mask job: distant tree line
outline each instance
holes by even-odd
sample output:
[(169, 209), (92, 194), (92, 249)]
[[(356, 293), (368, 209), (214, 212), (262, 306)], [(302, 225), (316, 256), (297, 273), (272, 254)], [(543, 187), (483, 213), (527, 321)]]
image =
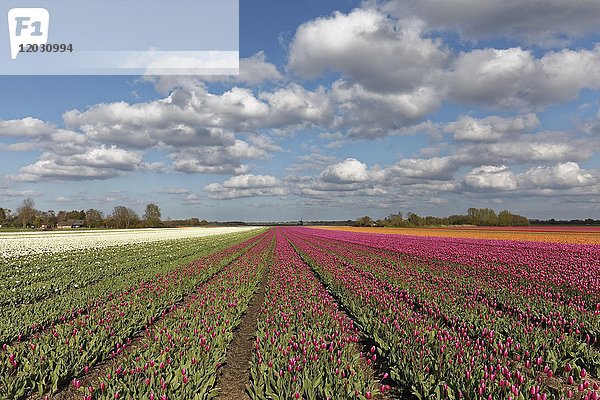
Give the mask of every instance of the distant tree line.
[(354, 224), (356, 226), (402, 227), (439, 226), (462, 225), (489, 226), (529, 226), (530, 222), (526, 217), (512, 213), (506, 210), (500, 211), (498, 214), (493, 210), (489, 208), (469, 208), (466, 215), (451, 215), (447, 217), (420, 216), (415, 213), (409, 212), (405, 215), (401, 212), (395, 214), (391, 214), (384, 219), (374, 220), (367, 216), (359, 217)]
[[(142, 218), (133, 209), (123, 206), (116, 206), (111, 214), (105, 216), (102, 211), (95, 209), (66, 211), (62, 210), (57, 212), (53, 210), (43, 211), (36, 209), (34, 202), (31, 198), (26, 198), (13, 213), (11, 209), (0, 208), (0, 226), (18, 228), (36, 228), (53, 229), (59, 227), (67, 227), (71, 226), (91, 228), (128, 228), (161, 227), (167, 225), (162, 220), (160, 207), (153, 203), (147, 204)], [(202, 224), (198, 220), (198, 225)]]
[(551, 219), (547, 220), (531, 219), (530, 221), (531, 225), (558, 225), (581, 226), (600, 226), (600, 219), (595, 219), (589, 218), (584, 220), (580, 219), (564, 220), (559, 220)]

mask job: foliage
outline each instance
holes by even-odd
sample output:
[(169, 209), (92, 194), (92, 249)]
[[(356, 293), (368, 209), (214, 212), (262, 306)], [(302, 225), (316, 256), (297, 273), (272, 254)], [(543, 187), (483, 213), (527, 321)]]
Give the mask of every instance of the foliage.
[(373, 354), (368, 354), (362, 359), (358, 347), (358, 330), (351, 320), (340, 312), (335, 302), (307, 266), (293, 250), (278, 229), (274, 261), (259, 322), (251, 373), (252, 381), (249, 391), (252, 399), (336, 399), (363, 398), (376, 395), (378, 391), (372, 371), (366, 366)]
[(28, 199), (24, 199), (20, 206), (17, 210), (17, 218), (23, 228), (27, 227), (33, 224), (34, 219), (36, 215), (37, 211), (34, 206), (34, 201), (30, 198), (26, 198)]
[(146, 227), (156, 227), (160, 226), (161, 222), (161, 210), (157, 205), (153, 203), (146, 204), (145, 212), (143, 218)]
[(373, 220), (368, 216), (364, 216), (360, 218), (359, 218), (354, 225), (354, 226), (358, 226), (363, 227), (373, 226)]
[[(89, 264), (82, 264), (74, 271), (68, 268), (62, 272), (77, 272), (69, 275), (59, 275), (56, 267), (46, 269), (44, 264), (33, 266), (37, 272), (33, 275), (26, 270), (21, 278), (12, 282), (20, 284), (22, 279), (29, 279), (24, 291), (8, 291), (13, 296), (25, 297), (27, 302), (36, 306), (27, 319), (15, 305), (24, 301), (3, 297), (3, 308), (15, 316), (21, 316), (27, 326), (31, 326), (30, 336), (5, 345), (0, 353), (0, 398), (21, 398), (31, 391), (54, 392), (63, 384), (79, 374), (87, 367), (117, 350), (147, 324), (159, 316), (188, 294), (198, 285), (204, 282), (256, 243), (256, 238), (231, 246), (233, 242), (255, 235), (258, 231), (250, 231), (245, 233), (204, 239), (204, 254), (212, 253), (190, 264), (181, 265), (181, 261), (175, 263), (158, 259), (142, 260), (141, 265), (135, 263), (140, 255), (126, 248), (133, 257), (131, 266), (111, 264), (89, 268)], [(67, 298), (71, 295), (60, 296), (65, 288), (72, 290), (75, 298), (83, 301), (72, 308), (57, 309), (65, 302), (45, 301), (40, 303), (39, 296)], [(157, 268), (150, 268), (149, 273), (139, 273), (139, 267), (149, 262), (158, 262)], [(94, 274), (98, 277), (103, 269), (108, 271), (108, 279), (94, 282)], [(162, 255), (173, 258), (177, 253), (163, 253), (167, 247), (162, 242)], [(59, 285), (48, 290), (47, 286), (49, 282)], [(61, 317), (49, 321), (48, 317), (54, 314)], [(3, 325), (2, 333), (11, 325)], [(77, 295), (82, 292), (89, 295), (81, 297)], [(97, 288), (104, 289), (99, 294)], [(141, 255), (146, 254), (142, 248)]]
[[(529, 226), (529, 220), (525, 217), (517, 215), (505, 210), (501, 211), (497, 216), (494, 210), (487, 208), (469, 208), (466, 215), (453, 215), (446, 217), (438, 217), (430, 216), (422, 217), (414, 213), (410, 212), (406, 214), (406, 218), (403, 218), (402, 212), (395, 214), (391, 214), (384, 219), (376, 222), (376, 226), (387, 227), (409, 227), (432, 226), (465, 225), (490, 226)], [(373, 226), (371, 225), (359, 225), (355, 224), (355, 226)], [(366, 218), (371, 219), (368, 217), (362, 217), (361, 220)]]
[(116, 206), (113, 211), (107, 224), (111, 227), (125, 229), (136, 226), (140, 219), (136, 212), (130, 208), (123, 206)]
[(104, 217), (102, 212), (96, 209), (88, 209), (85, 213), (85, 225), (89, 228), (99, 228), (103, 226), (104, 224)]
[[(0, 245), (0, 335), (4, 344), (0, 352), (0, 399), (48, 398), (70, 382), (79, 399), (210, 399), (219, 395), (217, 378), (236, 328), (264, 274), (268, 274), (265, 298), (257, 323), (248, 392), (252, 399), (365, 399), (385, 397), (390, 387), (378, 381), (372, 366), (384, 357), (385, 379), (394, 379), (400, 398), (490, 400), (598, 399), (600, 364), (600, 291), (598, 246), (371, 234), (293, 227), (248, 231), (230, 235), (157, 241), (119, 242), (105, 247), (94, 233), (4, 235)], [(81, 242), (86, 235), (92, 235), (86, 245), (78, 247), (64, 239), (39, 247), (32, 238), (19, 242), (18, 236), (73, 236)], [(359, 338), (364, 334), (376, 345), (361, 353)], [(137, 235), (136, 231), (104, 231), (119, 236)], [(147, 229), (145, 235), (184, 231)], [(98, 364), (106, 365), (90, 375), (90, 368)]]
[[(219, 392), (215, 386), (218, 368), (225, 362), (227, 348), (233, 337), (233, 331), (239, 323), (272, 255), (273, 231), (260, 235), (254, 246), (195, 291), (188, 302), (169, 310), (165, 317), (145, 330), (142, 340), (132, 350), (124, 349), (125, 355), (115, 365), (104, 372), (93, 389), (96, 398), (136, 398), (202, 399), (215, 397)], [(79, 391), (84, 395), (90, 393), (90, 387), (81, 387)]]
[(8, 211), (3, 208), (0, 208), (0, 224), (3, 224), (7, 218)]
[(571, 397), (578, 392), (583, 399), (596, 399), (596, 378), (600, 371), (600, 355), (597, 350), (600, 333), (600, 289), (598, 280), (591, 277), (597, 273), (598, 250), (595, 246), (448, 239), (350, 233), (337, 231), (288, 229), (287, 235), (299, 252), (357, 319), (391, 362), (391, 376), (408, 392), (420, 399), (542, 398), (555, 399)]

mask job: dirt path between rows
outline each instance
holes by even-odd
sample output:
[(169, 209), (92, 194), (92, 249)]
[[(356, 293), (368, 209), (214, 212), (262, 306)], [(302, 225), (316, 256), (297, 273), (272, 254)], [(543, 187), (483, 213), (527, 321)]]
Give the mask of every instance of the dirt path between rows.
[(269, 276), (269, 268), (266, 268), (261, 279), (258, 289), (250, 302), (249, 306), (238, 327), (234, 332), (234, 337), (228, 348), (226, 362), (220, 370), (217, 385), (220, 389), (219, 400), (234, 400), (249, 399), (246, 388), (250, 383), (250, 364), (252, 360), (253, 350), (253, 344), (255, 340), (259, 316), (261, 308), (264, 302), (266, 287)]

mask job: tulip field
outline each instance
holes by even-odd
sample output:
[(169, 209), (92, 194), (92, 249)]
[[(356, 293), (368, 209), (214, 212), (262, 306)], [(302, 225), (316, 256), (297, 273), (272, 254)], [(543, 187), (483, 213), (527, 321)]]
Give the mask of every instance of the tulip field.
[(476, 227), (454, 226), (456, 227), (414, 228), (358, 227), (318, 227), (322, 229), (330, 229), (354, 232), (392, 234), (440, 237), (486, 239), (522, 241), (545, 242), (579, 244), (593, 244), (600, 245), (600, 227), (596, 226), (538, 226), (516, 227)]
[[(161, 239), (159, 232), (132, 234), (131, 239), (119, 237), (87, 241), (65, 240), (63, 249), (49, 237), (39, 246), (17, 237), (0, 243), (0, 343), (0, 399), (208, 399), (227, 396), (222, 371), (228, 368), (234, 338), (243, 320), (252, 318), (256, 331), (250, 339), (235, 342), (249, 347), (248, 358), (240, 361), (250, 368), (239, 377), (249, 399), (500, 399), (523, 400), (571, 399), (598, 400), (600, 392), (600, 244), (586, 244), (386, 234), (300, 227), (217, 230), (213, 235), (169, 233)], [(260, 313), (246, 312), (260, 291)]]

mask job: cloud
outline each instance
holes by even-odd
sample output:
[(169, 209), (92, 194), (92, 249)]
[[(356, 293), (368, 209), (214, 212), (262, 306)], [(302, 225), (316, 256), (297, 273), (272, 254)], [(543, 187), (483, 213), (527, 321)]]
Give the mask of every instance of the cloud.
[(284, 150), (269, 136), (261, 133), (253, 133), (248, 136), (248, 142), (236, 138), (234, 131), (253, 132), (257, 129), (300, 123), (308, 123), (314, 114), (322, 113), (328, 108), (322, 103), (311, 104), (321, 95), (306, 90), (297, 85), (292, 85), (259, 99), (248, 89), (235, 87), (219, 95), (209, 93), (205, 87), (197, 87), (192, 92), (178, 88), (165, 98), (145, 103), (130, 104), (122, 102), (96, 105), (84, 111), (70, 110), (63, 115), (66, 124), (72, 129), (78, 129), (95, 142), (116, 144), (135, 149), (143, 150), (156, 149), (167, 152), (173, 170), (186, 173), (241, 174), (249, 171), (247, 160), (268, 159), (271, 153)]
[(445, 198), (433, 197), (431, 197), (431, 198), (423, 200), (423, 202), (428, 204), (437, 205), (435, 206), (445, 205), (449, 203), (449, 200)]
[(593, 156), (597, 146), (592, 142), (574, 132), (546, 131), (531, 133), (521, 133), (504, 131), (503, 136), (495, 135), (499, 138), (492, 141), (460, 141), (451, 145), (445, 145), (451, 149), (456, 163), (462, 166), (474, 166), (500, 164), (510, 165), (521, 164), (528, 164), (547, 161), (579, 161), (588, 159)]
[[(596, 136), (600, 136), (600, 111), (599, 111), (594, 118), (591, 119), (585, 122), (582, 128), (583, 132), (584, 132), (589, 135)], [(599, 144), (596, 144), (596, 148), (598, 148)]]
[(435, 0), (393, 0), (383, 4), (383, 11), (393, 14), (401, 18), (408, 16), (422, 18), (430, 31), (456, 31), (462, 38), (471, 41), (493, 38), (511, 38), (523, 41), (528, 44), (535, 44), (552, 46), (565, 44), (565, 42), (597, 32), (597, 22), (600, 18), (600, 4), (593, 0), (546, 0), (542, 2), (535, 0), (506, 1), (482, 0), (475, 2), (468, 0), (446, 0), (442, 2)]
[(330, 166), (321, 172), (320, 178), (325, 182), (334, 183), (347, 183), (362, 182), (366, 181), (369, 177), (366, 164), (352, 158), (349, 158), (341, 162)]
[(232, 164), (212, 165), (207, 165), (192, 155), (187, 155), (175, 154), (173, 162), (173, 167), (175, 171), (190, 174), (217, 174), (224, 175), (242, 173), (247, 173), (250, 169), (248, 165), (239, 163)]
[(93, 180), (102, 180), (116, 177), (121, 175), (118, 170), (76, 166), (68, 165), (62, 165), (53, 159), (46, 159), (42, 158), (33, 164), (20, 168), (19, 174), (13, 177), (9, 176), (9, 178), (18, 181), (36, 182), (47, 181), (70, 181)]
[(440, 192), (460, 192), (462, 189), (461, 184), (455, 181), (420, 180), (422, 181), (414, 181), (404, 182), (402, 186), (403, 193), (413, 196), (431, 196), (432, 194), (436, 194)]
[(189, 194), (191, 190), (183, 188), (172, 187), (170, 188), (161, 189), (159, 192), (161, 193), (172, 194), (176, 195)]
[(101, 146), (89, 150), (85, 153), (72, 155), (62, 155), (55, 153), (44, 153), (39, 160), (32, 164), (20, 168), (17, 176), (10, 176), (10, 180), (19, 181), (38, 182), (47, 180), (56, 181), (101, 180), (119, 176), (126, 172), (130, 172), (143, 166), (141, 153), (132, 152), (112, 146), (111, 147)]
[(54, 132), (56, 128), (52, 125), (48, 123), (38, 119), (30, 117), (26, 117), (26, 118), (14, 120), (0, 120), (0, 137), (4, 136), (7, 137), (35, 137), (46, 136)]
[(59, 196), (55, 198), (54, 201), (60, 203), (72, 203), (76, 200), (70, 197), (63, 196)]
[(523, 185), (539, 188), (564, 189), (568, 188), (588, 186), (593, 184), (598, 183), (598, 178), (594, 176), (589, 172), (581, 169), (577, 163), (573, 162), (564, 162), (551, 166), (538, 166), (530, 169), (519, 175), (519, 179), (522, 181)]
[(535, 135), (524, 135), (500, 142), (494, 143), (487, 143), (471, 144), (459, 147), (454, 156), (461, 165), (473, 165), (484, 162), (494, 164), (504, 163), (517, 164), (525, 164), (537, 161), (544, 161), (585, 160), (592, 155), (592, 148), (586, 147), (585, 140), (574, 138), (557, 138), (550, 135), (537, 134)]
[(30, 190), (17, 190), (0, 188), (0, 197), (7, 198), (11, 198), (34, 197), (38, 197), (43, 196), (43, 193), (38, 191)]
[(300, 161), (297, 163), (293, 164), (286, 168), (286, 172), (294, 174), (300, 173), (309, 170), (323, 170), (328, 166), (335, 163), (338, 159), (334, 156), (321, 153), (319, 149), (315, 149), (309, 154), (305, 154), (296, 158)]
[(149, 103), (128, 104), (124, 102), (108, 103), (102, 103), (94, 106), (85, 111), (71, 110), (64, 113), (63, 118), (67, 128), (81, 130), (89, 138), (98, 142), (117, 145), (139, 149), (146, 149), (159, 144), (178, 146), (204, 146), (225, 145), (233, 143), (234, 137), (232, 133), (219, 127), (203, 122), (201, 113), (195, 113), (193, 109), (176, 103), (181, 96), (176, 92), (167, 98)]
[(288, 176), (285, 181), (291, 189), (293, 193), (304, 198), (310, 198), (327, 203), (334, 198), (345, 197), (354, 197), (358, 198), (371, 197), (382, 197), (388, 195), (388, 190), (382, 185), (371, 180), (360, 182), (329, 182), (325, 181), (319, 176)]
[(172, 198), (177, 199), (184, 204), (189, 205), (195, 205), (202, 204), (202, 197), (188, 189), (179, 187), (167, 187), (169, 188), (160, 189), (157, 193), (163, 193), (168, 195)]
[(259, 175), (246, 174), (242, 175), (234, 176), (227, 180), (223, 183), (222, 187), (227, 188), (239, 188), (244, 189), (251, 188), (255, 188), (274, 187), (278, 185), (278, 181), (275, 177), (267, 175)]
[(202, 198), (197, 194), (193, 193), (189, 193), (183, 197), (183, 203), (189, 205), (197, 205), (202, 203)]
[[(336, 12), (332, 16), (319, 18), (300, 25), (290, 45), (288, 69), (303, 77), (314, 78), (328, 71), (341, 74), (342, 78), (332, 85), (331, 96), (337, 103), (336, 112), (340, 119), (335, 127), (348, 127), (350, 137), (375, 138), (397, 133), (407, 126), (415, 123), (439, 108), (444, 100), (448, 100), (500, 110), (532, 111), (575, 98), (582, 89), (600, 89), (600, 44), (592, 49), (550, 51), (538, 59), (528, 50), (518, 47), (499, 49), (488, 48), (467, 50), (455, 56), (439, 41), (427, 36), (433, 29), (413, 15), (397, 11), (396, 7), (405, 3), (418, 8), (412, 0), (394, 2), (382, 7), (370, 7), (368, 3), (346, 14)], [(473, 6), (481, 12), (515, 13), (518, 6), (503, 7), (484, 2), (483, 6)], [(472, 4), (463, 0), (455, 0), (460, 10)], [(555, 12), (566, 7), (553, 2)], [(580, 5), (579, 13), (587, 8)], [(439, 2), (426, 1), (429, 5)]]
[(118, 148), (114, 146), (108, 147), (103, 145), (97, 148), (94, 148), (83, 154), (79, 154), (73, 155), (61, 161), (64, 165), (83, 166), (87, 166), (95, 168), (108, 168), (126, 171), (130, 171), (136, 168), (142, 161), (142, 155), (138, 152), (133, 152)]
[(210, 93), (205, 86), (201, 85), (175, 89), (165, 98), (149, 102), (132, 104), (121, 102), (99, 104), (84, 111), (72, 110), (64, 113), (63, 118), (67, 127), (84, 132), (88, 137), (99, 142), (143, 149), (162, 144), (177, 146), (209, 146), (230, 144), (234, 139), (234, 132), (253, 132), (260, 129), (288, 128), (295, 125), (304, 126), (311, 124), (327, 124), (333, 117), (333, 111), (326, 93), (323, 88), (310, 91), (297, 84), (290, 84), (270, 92), (265, 92), (255, 95), (251, 89), (234, 87), (220, 94)]
[(239, 59), (239, 75), (205, 75), (201, 76), (187, 75), (178, 76), (168, 75), (148, 75), (141, 78), (145, 81), (152, 82), (160, 93), (166, 94), (176, 88), (183, 88), (188, 89), (201, 85), (205, 82), (219, 82), (233, 84), (241, 84), (251, 86), (255, 86), (267, 82), (276, 82), (284, 80), (284, 76), (279, 71), (275, 65), (267, 61), (264, 51), (260, 51), (249, 57)]
[[(518, 190), (527, 195), (538, 195), (546, 193), (556, 193), (556, 190), (564, 190), (598, 186), (599, 179), (590, 172), (582, 169), (574, 162), (563, 162), (550, 166), (536, 166), (516, 175), (505, 166), (483, 166), (475, 168), (465, 176), (465, 184), (478, 189), (497, 190)], [(575, 195), (576, 191), (570, 193)]]
[(26, 141), (7, 144), (0, 143), (0, 150), (15, 152), (43, 150), (68, 155), (80, 153), (88, 149), (90, 145), (88, 138), (81, 134), (73, 131), (57, 128), (52, 124), (40, 120), (35, 118), (28, 117), (15, 120), (0, 120), (0, 137), (14, 137)]
[[(291, 43), (287, 67), (289, 72), (305, 78), (316, 78), (328, 72), (338, 73), (342, 76), (332, 84), (329, 95), (335, 107), (335, 123), (327, 127), (353, 138), (375, 139), (392, 134), (405, 134), (405, 128), (423, 119), (426, 115), (439, 108), (445, 95), (445, 88), (442, 84), (445, 66), (449, 63), (449, 53), (440, 40), (424, 36), (422, 21), (413, 18), (395, 19), (375, 8), (366, 6), (354, 10), (347, 14), (336, 12), (330, 16), (315, 19), (299, 26)], [(333, 145), (342, 145), (343, 141), (337, 140)]]
[[(297, 196), (308, 197), (325, 201), (329, 198), (343, 196), (385, 196), (388, 192), (380, 182), (385, 178), (384, 171), (377, 166), (368, 168), (367, 165), (356, 159), (352, 158), (348, 158), (342, 161), (327, 165), (318, 176), (306, 176), (290, 175), (286, 177), (286, 183)], [(325, 156), (321, 158), (322, 163), (330, 158)]]
[(445, 157), (435, 157), (428, 159), (416, 159), (412, 158), (399, 160), (395, 165), (388, 169), (388, 174), (393, 177), (397, 176), (413, 178), (419, 178), (437, 180), (448, 180), (452, 178), (452, 174), (459, 168), (454, 157), (447, 156)]
[(576, 154), (584, 155), (588, 151), (582, 151), (575, 146), (568, 143), (552, 142), (530, 142), (520, 141), (518, 142), (511, 142), (491, 144), (487, 147), (493, 157), (505, 159), (511, 159), (515, 161), (525, 162), (530, 161), (542, 161), (563, 160), (572, 155), (577, 158), (580, 158)]
[(450, 98), (469, 104), (483, 105), (493, 109), (516, 110), (535, 110), (551, 104), (572, 99), (583, 89), (600, 89), (600, 44), (592, 50), (581, 50), (577, 51), (566, 49), (559, 52), (549, 52), (539, 59), (535, 58), (532, 53), (519, 47), (504, 49), (476, 49), (460, 54), (447, 74), (447, 82)]
[(441, 92), (429, 87), (419, 87), (410, 92), (402, 93), (381, 93), (370, 91), (361, 85), (339, 80), (333, 83), (331, 90), (331, 97), (336, 102), (338, 118), (333, 128), (338, 129), (345, 129), (347, 135), (354, 138), (373, 139), (387, 136), (393, 134), (409, 134), (404, 128), (418, 121), (439, 107), (442, 98)]
[(176, 171), (188, 173), (238, 174), (248, 172), (249, 167), (241, 162), (245, 160), (260, 159), (265, 159), (269, 156), (266, 151), (250, 145), (246, 142), (240, 140), (236, 140), (234, 145), (225, 147), (212, 146), (208, 147), (192, 148), (174, 151), (168, 155), (173, 161), (172, 165)]
[(512, 190), (517, 187), (517, 180), (514, 174), (506, 166), (502, 165), (503, 166), (483, 166), (475, 168), (465, 176), (464, 180), (466, 184), (475, 188), (481, 189)]
[(240, 73), (236, 80), (239, 82), (243, 82), (249, 85), (255, 85), (269, 81), (278, 81), (283, 79), (283, 77), (274, 64), (267, 62), (264, 51), (259, 51), (259, 52), (250, 57), (240, 59)]
[(453, 134), (454, 139), (460, 141), (488, 142), (501, 140), (505, 137), (538, 127), (540, 122), (535, 114), (531, 113), (525, 115), (514, 117), (505, 117), (491, 116), (481, 119), (474, 118), (469, 116), (460, 116), (457, 121), (445, 124), (444, 130)]
[(396, 20), (373, 8), (360, 8), (346, 14), (337, 12), (330, 16), (313, 20), (299, 26), (291, 43), (287, 68), (290, 72), (306, 78), (314, 78), (328, 72), (341, 73), (342, 77), (331, 85), (329, 96), (335, 107), (335, 124), (324, 127), (335, 130), (354, 138), (374, 139), (392, 134), (403, 134), (403, 129), (418, 121), (439, 107), (444, 96), (444, 89), (439, 83), (443, 74), (443, 68), (447, 63), (448, 53), (440, 41), (423, 36), (422, 23), (413, 19)]
[(209, 192), (209, 198), (220, 200), (227, 200), (239, 198), (261, 196), (277, 196), (287, 194), (287, 190), (281, 186), (280, 181), (273, 176), (267, 175), (262, 175), (244, 174), (231, 177), (221, 184), (217, 183), (212, 183), (204, 187), (205, 191)]
[(289, 70), (304, 77), (313, 78), (326, 71), (340, 71), (348, 78), (370, 91), (383, 92), (413, 91), (422, 86), (434, 75), (445, 62), (447, 55), (440, 42), (423, 36), (423, 24), (416, 19), (395, 20), (375, 9), (362, 9), (354, 9), (348, 14), (337, 12), (330, 17), (318, 18), (299, 26), (290, 46), (288, 65)]
[(267, 126), (281, 128), (292, 125), (305, 125), (309, 124), (326, 125), (333, 119), (333, 108), (329, 97), (324, 88), (320, 86), (314, 91), (308, 90), (298, 84), (292, 83), (285, 87), (277, 89), (272, 92), (261, 92), (260, 99), (266, 101), (270, 107), (270, 115), (266, 122)]
[(255, 134), (248, 136), (247, 141), (252, 145), (259, 149), (269, 153), (281, 152), (285, 150), (281, 146), (276, 143), (274, 139), (266, 135), (262, 134)]

